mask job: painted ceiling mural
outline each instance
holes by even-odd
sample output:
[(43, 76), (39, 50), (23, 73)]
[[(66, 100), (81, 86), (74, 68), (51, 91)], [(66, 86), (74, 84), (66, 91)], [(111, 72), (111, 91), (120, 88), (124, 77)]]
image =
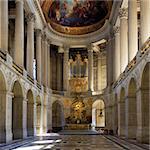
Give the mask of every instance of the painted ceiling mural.
[(109, 15), (112, 3), (112, 1), (108, 1), (104, 0), (105, 1), (89, 0), (40, 0), (40, 2), (44, 15), (46, 19), (54, 29), (63, 33), (72, 34), (73, 32), (71, 31), (75, 31), (78, 35), (78, 29), (80, 33), (84, 28), (85, 32), (85, 33), (92, 32), (90, 31), (90, 27), (92, 28), (96, 28), (96, 29), (103, 25), (106, 18), (108, 18), (108, 14)]

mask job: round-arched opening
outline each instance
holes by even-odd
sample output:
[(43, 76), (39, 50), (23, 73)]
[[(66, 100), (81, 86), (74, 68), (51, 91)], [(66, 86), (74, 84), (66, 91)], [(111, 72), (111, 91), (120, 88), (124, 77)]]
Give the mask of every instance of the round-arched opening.
[(27, 93), (27, 136), (33, 136), (34, 134), (34, 99), (33, 94), (31, 90), (30, 89)]
[(118, 118), (118, 135), (121, 136), (125, 136), (125, 90), (126, 89), (122, 88), (120, 94), (120, 100), (118, 106), (118, 115), (119, 113)]
[(12, 100), (12, 129), (13, 139), (18, 139), (23, 138), (23, 93), (21, 85), (19, 82), (20, 81), (15, 81), (14, 85), (13, 86), (12, 92), (14, 95), (14, 96)]
[(127, 126), (128, 130), (127, 137), (130, 138), (136, 139), (137, 127), (137, 110), (136, 95), (136, 82), (134, 78), (133, 77), (130, 81), (128, 90), (128, 94), (127, 107), (128, 112), (127, 113), (127, 117), (128, 121), (127, 122)]
[(149, 111), (150, 107), (150, 63), (147, 63), (145, 67), (142, 75), (141, 88), (141, 104), (142, 108), (141, 113), (142, 111), (142, 142), (145, 143), (149, 143), (150, 141), (150, 137), (149, 139), (150, 133), (150, 124), (149, 126), (150, 118), (150, 109)]
[(103, 100), (97, 100), (93, 103), (92, 108), (92, 126), (96, 128), (104, 128), (105, 126), (105, 109), (104, 111), (105, 105)]
[(65, 125), (65, 121), (64, 114), (63, 106), (59, 101), (55, 101), (52, 105), (52, 128), (54, 132), (57, 132), (63, 129)]
[(41, 120), (42, 122), (41, 117), (42, 119), (41, 114), (41, 110), (42, 112), (41, 108), (42, 109), (40, 96), (37, 96), (36, 101), (36, 134), (38, 134), (42, 133), (42, 123)]
[(5, 142), (6, 138), (5, 127), (5, 122), (6, 116), (5, 118), (6, 114), (6, 106), (5, 108), (6, 102), (6, 82), (3, 74), (0, 70), (0, 136), (1, 134), (0, 139), (0, 143)]

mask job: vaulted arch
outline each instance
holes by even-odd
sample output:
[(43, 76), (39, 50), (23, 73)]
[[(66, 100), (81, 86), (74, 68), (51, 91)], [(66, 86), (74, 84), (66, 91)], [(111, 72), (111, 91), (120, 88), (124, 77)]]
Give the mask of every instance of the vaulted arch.
[(137, 106), (136, 95), (136, 91), (137, 87), (136, 86), (136, 82), (134, 78), (131, 78), (130, 83), (129, 81), (128, 93), (128, 97), (126, 103), (127, 108), (125, 109), (127, 110), (126, 115), (126, 121), (127, 133), (126, 133), (128, 138), (132, 138), (134, 139), (136, 138), (137, 128)]
[(5, 142), (6, 138), (6, 131), (5, 133), (6, 129), (5, 131), (6, 125), (5, 121), (6, 119), (6, 82), (4, 76), (4, 75), (0, 70), (0, 142)]
[(92, 125), (95, 127), (105, 127), (105, 109), (104, 111), (105, 105), (103, 100), (97, 100), (93, 103), (92, 108)]
[(65, 124), (64, 112), (62, 102), (61, 104), (58, 100), (56, 101), (52, 104), (52, 127), (53, 131), (58, 131), (63, 129)]
[(19, 81), (15, 81), (13, 87), (12, 92), (14, 95), (13, 99), (12, 100), (12, 129), (13, 139), (18, 139), (23, 138), (23, 109), (24, 111), (23, 106), (23, 101), (24, 99), (23, 94), (23, 90), (21, 85)]
[(30, 89), (27, 93), (27, 136), (33, 136), (34, 134), (34, 98), (33, 93)]
[(142, 127), (142, 142), (147, 143), (149, 143), (150, 141), (150, 136), (149, 138), (150, 134), (150, 63), (147, 63), (142, 74), (141, 89), (141, 107), (142, 119), (141, 123), (142, 121), (141, 129)]

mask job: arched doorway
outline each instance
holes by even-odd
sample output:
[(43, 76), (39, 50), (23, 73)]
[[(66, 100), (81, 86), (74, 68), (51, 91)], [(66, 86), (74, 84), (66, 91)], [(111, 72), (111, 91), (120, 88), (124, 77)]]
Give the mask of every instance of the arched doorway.
[(12, 129), (13, 139), (18, 139), (23, 138), (23, 98), (24, 100), (22, 88), (19, 82), (18, 81), (14, 81), (16, 82), (14, 83), (12, 93), (13, 91), (14, 96), (12, 100)]
[(27, 93), (27, 136), (33, 136), (34, 134), (34, 99), (33, 94), (31, 90), (30, 89)]
[(92, 108), (92, 126), (95, 127), (100, 127), (98, 128), (102, 127), (101, 128), (105, 127), (105, 110), (104, 112), (105, 105), (103, 100), (97, 100), (93, 103)]
[(122, 88), (120, 94), (120, 99), (118, 105), (118, 135), (121, 136), (125, 136), (125, 90), (126, 89)]
[(6, 129), (5, 125), (6, 126), (5, 122), (6, 118), (5, 115), (6, 117), (6, 84), (4, 76), (2, 72), (0, 70), (0, 143), (5, 142), (6, 140), (6, 134), (5, 130), (6, 132), (5, 127)]
[(145, 67), (145, 68), (142, 75), (141, 88), (141, 104), (142, 110), (141, 108), (142, 118), (142, 142), (145, 143), (150, 143), (150, 136), (149, 138), (150, 134), (150, 109), (149, 111), (150, 107), (150, 63), (148, 63)]
[(55, 101), (52, 105), (52, 128), (54, 132), (55, 132), (59, 131), (63, 129), (65, 125), (65, 121), (64, 114), (63, 106), (59, 101)]
[(42, 112), (41, 114), (42, 111), (41, 100), (39, 95), (36, 99), (36, 133), (39, 134), (42, 132), (42, 123), (41, 116)]
[(127, 130), (127, 138), (131, 138), (134, 139), (136, 138), (137, 128), (137, 107), (136, 103), (137, 105), (136, 100), (136, 83), (133, 77), (130, 81), (128, 91), (128, 98), (126, 102), (127, 102), (127, 109), (126, 107), (127, 111), (126, 115), (127, 120), (126, 124)]

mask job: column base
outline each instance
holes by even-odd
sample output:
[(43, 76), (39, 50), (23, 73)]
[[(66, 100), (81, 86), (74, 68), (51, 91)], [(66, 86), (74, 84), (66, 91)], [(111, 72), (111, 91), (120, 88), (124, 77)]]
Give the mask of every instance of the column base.
[(137, 136), (136, 137), (138, 142), (148, 144), (150, 144), (150, 138), (149, 135), (150, 137), (149, 133), (150, 135), (149, 131), (149, 127), (144, 127), (142, 128), (143, 127), (137, 129)]
[(12, 141), (12, 133), (11, 128), (10, 130), (6, 130), (6, 143), (7, 143), (11, 141)]
[(30, 128), (28, 129), (27, 130), (27, 136), (34, 136), (34, 128)]
[(123, 137), (125, 137), (125, 127), (120, 127), (118, 130), (118, 136)]
[(13, 132), (13, 140), (15, 139), (19, 139), (26, 138), (24, 136), (23, 129), (14, 129)]
[(136, 139), (137, 127), (135, 126), (128, 126), (128, 129), (125, 130), (127, 130), (126, 133), (126, 138), (132, 139)]

